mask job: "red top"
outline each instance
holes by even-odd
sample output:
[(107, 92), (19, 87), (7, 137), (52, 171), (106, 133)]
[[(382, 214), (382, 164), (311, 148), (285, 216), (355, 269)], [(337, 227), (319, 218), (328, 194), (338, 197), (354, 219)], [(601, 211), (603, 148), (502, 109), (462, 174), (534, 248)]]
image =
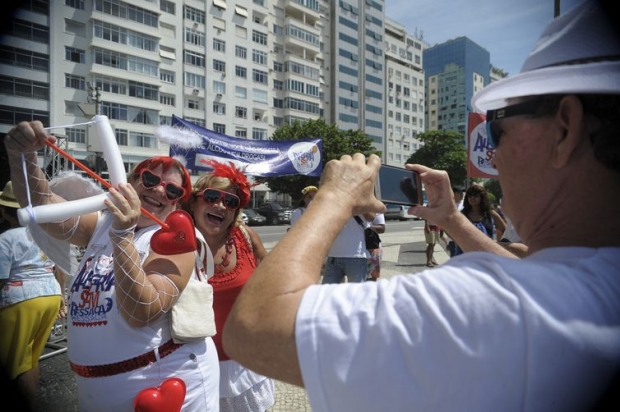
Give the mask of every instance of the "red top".
[(230, 235), (233, 237), (237, 260), (236, 265), (231, 271), (224, 273), (216, 274), (207, 281), (213, 286), (213, 304), (217, 334), (213, 338), (218, 354), (219, 360), (222, 361), (231, 359), (225, 353), (222, 346), (222, 331), (226, 320), (238, 295), (258, 264), (251, 246), (246, 239), (240, 228), (237, 226), (232, 231)]

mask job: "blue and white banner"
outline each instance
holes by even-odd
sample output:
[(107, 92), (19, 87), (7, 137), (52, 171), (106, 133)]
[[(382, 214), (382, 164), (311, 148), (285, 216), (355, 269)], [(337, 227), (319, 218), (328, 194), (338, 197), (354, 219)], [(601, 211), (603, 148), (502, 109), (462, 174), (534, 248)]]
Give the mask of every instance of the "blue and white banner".
[(186, 160), (186, 167), (191, 170), (207, 171), (211, 168), (204, 164), (204, 160), (211, 159), (222, 162), (231, 161), (239, 167), (244, 167), (244, 174), (263, 177), (272, 177), (290, 175), (305, 175), (319, 177), (322, 172), (322, 139), (316, 139), (281, 141), (250, 140), (223, 135), (204, 128), (173, 115), (172, 120), (172, 127), (176, 129), (186, 129), (202, 137), (202, 144), (196, 148), (181, 147), (180, 145), (170, 144), (170, 156), (183, 156)]

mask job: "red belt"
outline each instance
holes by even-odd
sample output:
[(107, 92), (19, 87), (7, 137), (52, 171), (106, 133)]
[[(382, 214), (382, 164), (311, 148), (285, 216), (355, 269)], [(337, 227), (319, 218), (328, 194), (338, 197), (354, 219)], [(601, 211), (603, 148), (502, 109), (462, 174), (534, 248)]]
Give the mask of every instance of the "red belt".
[[(74, 364), (73, 362), (70, 362), (71, 369), (79, 376), (89, 378), (94, 378), (110, 376), (128, 372), (145, 367), (152, 363), (156, 362), (157, 358), (154, 350), (124, 361), (109, 364), (88, 366)], [(159, 355), (159, 359), (165, 358), (184, 344), (175, 344), (172, 339), (166, 342), (157, 348)]]

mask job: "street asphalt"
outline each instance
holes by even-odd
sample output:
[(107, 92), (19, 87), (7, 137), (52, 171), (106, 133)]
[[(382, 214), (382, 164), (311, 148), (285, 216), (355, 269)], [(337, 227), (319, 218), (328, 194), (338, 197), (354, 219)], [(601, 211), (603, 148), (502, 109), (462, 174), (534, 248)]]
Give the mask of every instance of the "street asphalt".
[[(69, 366), (65, 350), (67, 340), (62, 340), (54, 344), (48, 345), (40, 363), (41, 372), (40, 377), (40, 385), (33, 412), (78, 412), (75, 380)], [(381, 277), (387, 279), (398, 274), (420, 272), (426, 268), (424, 233), (420, 225), (416, 225), (410, 231), (390, 233), (388, 229), (382, 236), (383, 255)], [(304, 389), (280, 382), (276, 382), (276, 402), (269, 412), (287, 412), (312, 411)], [(442, 244), (437, 244), (435, 250), (435, 258), (439, 264), (449, 259)], [(1, 410), (10, 411), (28, 411), (22, 406), (10, 407), (6, 399)], [(275, 243), (264, 245), (269, 251)]]

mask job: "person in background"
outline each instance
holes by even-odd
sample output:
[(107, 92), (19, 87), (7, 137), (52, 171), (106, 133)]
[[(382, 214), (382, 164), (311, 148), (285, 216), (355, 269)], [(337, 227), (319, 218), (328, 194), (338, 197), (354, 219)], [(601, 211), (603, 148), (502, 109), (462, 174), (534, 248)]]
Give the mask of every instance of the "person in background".
[[(157, 156), (140, 162), (129, 174), (127, 182), (109, 190), (109, 196), (104, 202), (107, 209), (40, 225), (48, 234), (58, 239), (86, 249), (68, 292), (68, 313), (67, 326), (68, 358), (76, 379), (80, 409), (89, 411), (132, 410), (139, 394), (145, 389), (157, 387), (172, 377), (185, 381), (186, 392), (182, 407), (188, 410), (215, 410), (219, 408), (219, 365), (212, 337), (199, 338), (189, 343), (177, 343), (172, 339), (170, 312), (191, 278), (196, 276), (197, 254), (195, 250), (171, 255), (162, 255), (151, 249), (151, 238), (161, 226), (140, 211), (142, 207), (161, 222), (176, 210), (181, 200), (189, 198), (192, 187), (189, 173), (179, 161), (167, 156)], [(48, 135), (40, 121), (18, 123), (4, 138), (10, 164), (14, 192), (21, 205), (64, 204), (64, 199), (51, 191), (49, 184), (37, 163), (37, 151), (45, 147), (47, 141), (55, 143), (57, 138)]]
[[(324, 262), (322, 280), (322, 284), (336, 284), (344, 282), (345, 276), (348, 283), (356, 283), (365, 282), (368, 270), (368, 261), (370, 254), (366, 248), (363, 219), (357, 216), (351, 216), (331, 245), (331, 247)], [(369, 214), (363, 218), (369, 220), (373, 219), (374, 214)]]
[[(457, 186), (452, 186), (454, 202), (458, 211), (461, 211), (463, 208), (463, 202), (464, 192), (462, 188)], [(448, 236), (446, 247), (448, 251), (449, 256), (452, 257), (456, 255), (456, 243)], [(442, 228), (442, 230), (445, 235), (445, 232)], [(444, 235), (439, 237), (444, 238)]]
[(303, 213), (310, 203), (319, 189), (315, 186), (307, 186), (301, 191), (302, 195), (302, 198), (299, 203), (297, 208), (293, 212), (291, 216), (291, 226), (296, 222)]
[(506, 217), (506, 229), (503, 234), (503, 235), (499, 241), (498, 240), (499, 244), (510, 252), (521, 258), (527, 256), (528, 248), (523, 242), (517, 233), (511, 220), (507, 215)]
[(274, 393), (275, 389), (273, 380), (255, 373), (229, 358), (223, 349), (221, 342), (222, 330), (228, 315), (238, 295), (261, 260), (265, 258), (267, 252), (258, 234), (251, 228), (243, 224), (240, 219), (240, 211), (250, 202), (251, 186), (244, 174), (231, 163), (225, 164), (214, 161), (208, 161), (208, 166), (214, 168), (195, 182), (190, 200), (182, 206), (193, 216), (197, 228), (201, 232), (213, 254), (215, 265), (215, 275), (208, 280), (213, 288), (214, 310), (217, 333), (214, 338), (220, 364), (220, 412), (264, 412), (275, 403)]
[(10, 229), (0, 235), (0, 364), (24, 400), (33, 401), (39, 384), (39, 359), (47, 342), (53, 325), (59, 315), (62, 299), (61, 287), (54, 274), (54, 263), (44, 254), (31, 237), (27, 228), (20, 226), (17, 216), (17, 209), (21, 207), (13, 193), (12, 181), (8, 181), (0, 195), (0, 217), (10, 225)]
[[(368, 262), (368, 271), (366, 281), (377, 281), (380, 277), (382, 254), (382, 246), (380, 242), (379, 248), (367, 250), (370, 255)], [(379, 234), (385, 233), (386, 226), (385, 223), (385, 218), (383, 213), (377, 213), (371, 222), (366, 221), (368, 227), (372, 229)]]
[[(462, 212), (479, 230), (492, 239), (495, 237), (495, 232), (502, 233), (505, 229), (505, 223), (496, 211), (492, 209), (485, 189), (482, 185), (474, 184), (467, 189), (465, 194)], [(457, 243), (455, 252), (455, 256), (463, 253), (463, 251)]]
[(426, 252), (426, 267), (433, 267), (439, 265), (434, 258), (434, 249), (440, 238), (440, 227), (436, 225), (431, 224), (425, 220), (424, 223), (424, 230), (425, 238), (427, 245)]
[(324, 255), (352, 214), (384, 211), (384, 205), (372, 194), (381, 159), (359, 153), (326, 163), (318, 194), (302, 217), (261, 263), (238, 298), (225, 326), (223, 340), (225, 351), (242, 364), (275, 379), (305, 387), (312, 409), (319, 411), (523, 411), (619, 411), (620, 331), (620, 132), (620, 40), (615, 2), (586, 1), (549, 23), (526, 61), (521, 73), (490, 84), (473, 96), (472, 107), (486, 114), (489, 140), (496, 146), (492, 164), (498, 170), (505, 211), (529, 249), (527, 258), (518, 259), (484, 234), (456, 209), (447, 172), (409, 164), (406, 169), (419, 172), (428, 196), (428, 206), (413, 206), (408, 213), (442, 226), (465, 251), (487, 250), (458, 256), (437, 267), (414, 274), (395, 276), (388, 281), (333, 285), (316, 285)]

